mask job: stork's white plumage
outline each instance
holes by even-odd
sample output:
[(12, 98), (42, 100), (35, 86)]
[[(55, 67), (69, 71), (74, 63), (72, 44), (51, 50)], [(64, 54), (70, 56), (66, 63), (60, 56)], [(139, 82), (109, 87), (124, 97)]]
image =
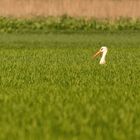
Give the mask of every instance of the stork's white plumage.
[(102, 56), (100, 60), (100, 63), (98, 64), (105, 64), (106, 62), (105, 57), (106, 59), (106, 55), (108, 51), (108, 50), (106, 46), (102, 46), (100, 50), (94, 55), (94, 59), (95, 58), (100, 54), (102, 54)]

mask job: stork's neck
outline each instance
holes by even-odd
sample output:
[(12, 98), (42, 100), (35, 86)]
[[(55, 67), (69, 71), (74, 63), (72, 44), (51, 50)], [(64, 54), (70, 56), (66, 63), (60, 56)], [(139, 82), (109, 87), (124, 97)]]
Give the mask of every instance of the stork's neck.
[(105, 52), (103, 52), (100, 62), (100, 64), (105, 64), (107, 62), (105, 60), (107, 52), (106, 50)]

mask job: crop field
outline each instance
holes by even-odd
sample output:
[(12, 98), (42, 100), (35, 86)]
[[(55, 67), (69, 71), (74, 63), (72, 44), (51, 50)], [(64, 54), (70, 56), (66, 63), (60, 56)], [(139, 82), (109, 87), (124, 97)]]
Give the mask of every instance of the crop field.
[[(99, 32), (95, 33), (48, 33), (50, 34), (13, 33), (9, 34), (5, 33), (0, 33), (0, 140), (85, 140), (140, 140), (140, 32), (136, 31), (127, 32), (127, 31), (112, 33)], [(107, 65), (99, 65), (99, 61), (100, 57), (93, 59), (92, 56), (102, 45), (106, 45), (108, 48), (107, 60)]]

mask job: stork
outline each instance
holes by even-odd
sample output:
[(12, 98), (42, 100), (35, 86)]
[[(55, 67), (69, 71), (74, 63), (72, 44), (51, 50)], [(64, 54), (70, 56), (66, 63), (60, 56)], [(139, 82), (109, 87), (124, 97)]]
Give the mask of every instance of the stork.
[(96, 52), (96, 54), (92, 57), (95, 58), (100, 54), (102, 54), (99, 64), (101, 64), (101, 65), (106, 63), (106, 60), (105, 60), (107, 52), (108, 52), (108, 50), (106, 46), (102, 46), (98, 52)]

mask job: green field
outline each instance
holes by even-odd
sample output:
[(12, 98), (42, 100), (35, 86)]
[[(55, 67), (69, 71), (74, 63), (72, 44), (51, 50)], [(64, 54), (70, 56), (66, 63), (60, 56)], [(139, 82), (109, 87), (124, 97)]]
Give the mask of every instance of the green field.
[[(140, 140), (140, 32), (117, 32), (115, 33), (86, 33), (60, 34), (56, 33), (48, 34), (14, 34), (0, 34), (0, 140), (85, 140)], [(93, 60), (92, 55), (103, 45), (108, 45), (107, 64), (103, 66), (99, 65), (99, 58)]]

